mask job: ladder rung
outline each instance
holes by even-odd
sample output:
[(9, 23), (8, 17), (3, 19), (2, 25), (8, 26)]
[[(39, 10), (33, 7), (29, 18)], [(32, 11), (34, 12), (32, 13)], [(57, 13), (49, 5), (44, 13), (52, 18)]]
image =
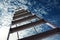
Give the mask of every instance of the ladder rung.
[(16, 32), (20, 30), (21, 30), (32, 27), (39, 24), (44, 23), (45, 23), (44, 19), (41, 19), (41, 20), (31, 23), (21, 26), (13, 28), (11, 28), (10, 33)]
[(59, 28), (55, 28), (57, 29), (54, 29), (41, 33), (34, 35), (27, 37), (20, 39), (17, 40), (41, 40), (43, 38), (53, 35), (60, 32), (59, 30), (60, 30)]
[(12, 25), (19, 23), (30, 20), (38, 17), (34, 15), (31, 16), (27, 17), (23, 19), (15, 20), (17, 21), (12, 21)]
[(27, 10), (18, 10), (20, 11), (16, 11), (14, 15), (19, 15), (19, 14), (27, 12)]
[(14, 15), (14, 17), (13, 18), (18, 16), (21, 15), (27, 14), (27, 12), (23, 12), (25, 13), (19, 13), (18, 15)]
[(26, 14), (21, 14), (17, 16), (15, 16), (14, 15), (13, 20), (24, 17), (33, 15), (30, 13), (24, 13)]

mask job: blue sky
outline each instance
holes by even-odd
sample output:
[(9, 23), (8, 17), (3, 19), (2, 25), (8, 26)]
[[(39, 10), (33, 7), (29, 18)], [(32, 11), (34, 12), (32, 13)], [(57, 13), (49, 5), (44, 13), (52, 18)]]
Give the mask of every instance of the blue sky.
[[(11, 22), (13, 14), (15, 10), (15, 9), (19, 8), (26, 9), (37, 15), (39, 16), (37, 17), (41, 17), (45, 19), (45, 20), (50, 22), (58, 27), (60, 27), (60, 0), (0, 0), (0, 27), (4, 27), (7, 26), (5, 27), (9, 26), (9, 25)], [(0, 28), (1, 35), (3, 32), (2, 33)], [(44, 29), (45, 31), (45, 28), (41, 28)], [(48, 28), (47, 26), (46, 30)], [(47, 38), (46, 40), (48, 40)], [(5, 34), (4, 33), (4, 35), (5, 35)], [(52, 40), (53, 40), (53, 39), (52, 38)]]
[[(33, 13), (38, 14), (38, 16), (41, 16), (42, 15), (43, 18), (48, 21), (52, 22), (54, 24), (58, 26), (60, 26), (60, 0), (38, 0), (38, 1), (37, 0), (30, 1), (32, 5), (31, 6), (29, 6), (30, 9), (29, 10), (32, 11)], [(39, 11), (41, 9), (41, 11)], [(39, 15), (40, 13), (41, 15)], [(36, 9), (34, 10), (34, 9)], [(34, 3), (35, 3), (35, 4)], [(36, 11), (35, 10), (36, 10)]]

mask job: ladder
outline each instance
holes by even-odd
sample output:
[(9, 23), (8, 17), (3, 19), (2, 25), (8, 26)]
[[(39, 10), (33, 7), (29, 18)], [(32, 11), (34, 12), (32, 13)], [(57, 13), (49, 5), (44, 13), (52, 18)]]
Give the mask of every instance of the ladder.
[[(60, 32), (60, 29), (56, 27), (52, 24), (51, 23), (44, 20), (45, 19), (40, 18), (34, 14), (31, 14), (33, 13), (26, 11), (28, 10), (21, 9), (23, 10), (16, 11), (13, 18), (10, 30), (7, 40), (9, 40), (10, 33), (11, 34), (17, 32), (17, 35), (18, 39), (16, 40), (37, 40), (39, 37), (40, 39), (45, 37), (48, 35), (49, 35)], [(18, 31), (24, 30), (29, 28), (33, 27), (34, 27), (34, 30), (39, 34), (29, 36), (21, 39), (19, 37)], [(44, 23), (53, 29), (51, 30), (50, 30), (40, 33), (38, 33), (35, 27), (36, 26), (41, 24), (45, 24)], [(15, 27), (11, 27), (14, 25), (16, 25)], [(18, 23), (20, 25), (17, 25)]]

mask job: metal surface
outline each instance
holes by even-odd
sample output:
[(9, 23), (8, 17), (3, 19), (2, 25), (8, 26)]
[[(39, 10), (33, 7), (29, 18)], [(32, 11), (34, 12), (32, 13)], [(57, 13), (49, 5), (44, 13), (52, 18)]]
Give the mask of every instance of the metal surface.
[(38, 18), (34, 15), (27, 17), (23, 19), (15, 20), (17, 21), (12, 21), (12, 25), (25, 21), (32, 20), (30, 19)]
[(29, 16), (33, 15), (32, 14), (25, 12), (27, 13), (22, 14), (24, 13), (14, 16), (13, 19), (13, 20), (24, 17)]
[(42, 19), (36, 22), (31, 23), (21, 26), (13, 28), (11, 28), (10, 33), (16, 32), (20, 30), (21, 30), (32, 27), (39, 24), (44, 23), (46, 22)]
[[(49, 22), (45, 21), (45, 20), (38, 17), (34, 14), (35, 15), (31, 14), (31, 12), (26, 11), (28, 10), (21, 9), (23, 10), (20, 10), (16, 12), (15, 13), (13, 18), (12, 25), (10, 26), (16, 25), (20, 23), (21, 24), (24, 24), (24, 25), (20, 25), (10, 29), (10, 33), (8, 34), (14, 34), (12, 33), (18, 32), (22, 30), (28, 29), (29, 28), (34, 27), (34, 30), (37, 32), (35, 28), (36, 25), (40, 25), (44, 23), (53, 29), (51, 30), (49, 30), (38, 34), (27, 37), (23, 38), (24, 39), (19, 39), (19, 38), (16, 40), (39, 40), (50, 35), (60, 32), (60, 29), (56, 27), (52, 24)], [(32, 19), (36, 19), (37, 18), (39, 20), (32, 22), (25, 24), (24, 23), (25, 22), (26, 23), (26, 20), (28, 22), (32, 20)], [(19, 37), (19, 33), (17, 36)], [(22, 22), (23, 22), (23, 23), (22, 23)]]
[(51, 30), (41, 33), (36, 35), (32, 35), (32, 36), (21, 39), (17, 39), (20, 40), (41, 40), (43, 38), (48, 37), (54, 34), (60, 33), (60, 29), (58, 28)]

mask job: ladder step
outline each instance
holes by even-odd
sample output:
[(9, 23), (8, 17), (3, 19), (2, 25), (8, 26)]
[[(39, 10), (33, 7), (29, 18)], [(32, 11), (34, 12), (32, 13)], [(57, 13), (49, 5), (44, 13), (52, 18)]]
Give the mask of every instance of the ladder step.
[(18, 15), (14, 15), (14, 17), (18, 17), (16, 16), (27, 14), (27, 12), (22, 12), (24, 13), (19, 13)]
[(33, 15), (30, 13), (24, 13), (26, 14), (21, 14), (13, 17), (13, 20), (17, 20), (16, 19), (25, 17)]
[(41, 40), (43, 38), (50, 36), (55, 34), (60, 33), (60, 29), (58, 28), (56, 28), (45, 32), (34, 35), (27, 37), (20, 39), (17, 40)]
[(12, 21), (12, 25), (19, 23), (26, 21), (37, 18), (37, 16), (33, 15), (28, 17), (27, 17), (23, 19), (15, 20), (17, 21)]
[[(36, 19), (33, 19), (26, 21), (21, 22), (17, 24), (17, 26), (20, 26), (24, 25), (34, 22), (41, 20), (38, 18), (34, 18)], [(17, 27), (16, 26), (16, 25), (12, 25), (12, 27), (11, 28)]]
[(41, 20), (34, 22), (21, 26), (13, 28), (11, 28), (10, 33), (16, 32), (20, 30), (25, 30), (23, 29), (29, 28), (42, 23), (45, 23), (44, 19), (41, 19)]
[(15, 15), (15, 16), (26, 12), (28, 11), (23, 9), (21, 10), (16, 11), (14, 15)]

